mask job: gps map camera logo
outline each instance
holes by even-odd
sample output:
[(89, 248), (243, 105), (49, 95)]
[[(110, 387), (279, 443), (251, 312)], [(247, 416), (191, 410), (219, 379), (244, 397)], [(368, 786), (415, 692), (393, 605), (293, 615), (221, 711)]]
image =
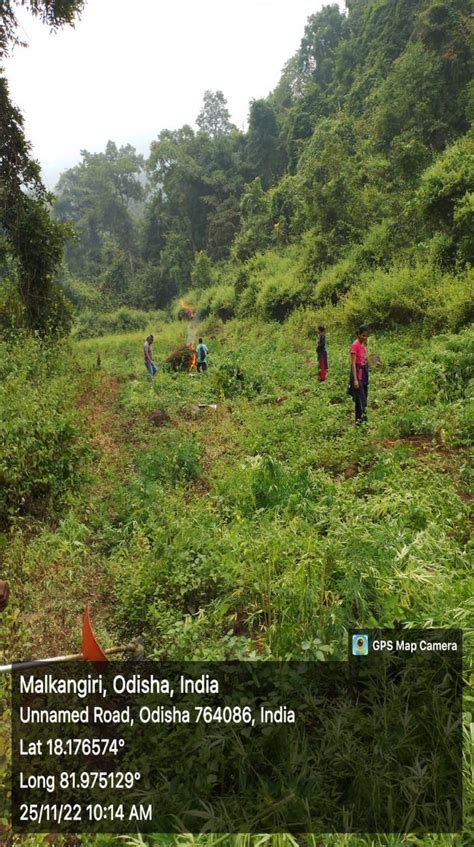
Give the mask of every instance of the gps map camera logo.
[(357, 634), (352, 636), (352, 654), (355, 656), (364, 656), (368, 655), (369, 649), (369, 636), (365, 634)]

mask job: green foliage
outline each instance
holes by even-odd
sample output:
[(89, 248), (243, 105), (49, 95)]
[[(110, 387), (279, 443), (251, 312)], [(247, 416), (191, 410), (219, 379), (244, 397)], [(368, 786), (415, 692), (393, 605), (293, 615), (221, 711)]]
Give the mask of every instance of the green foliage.
[(355, 216), (351, 210), (351, 203), (355, 198), (359, 173), (354, 159), (356, 139), (354, 128), (350, 121), (342, 119), (337, 121), (326, 119), (318, 125), (300, 160), (299, 169), (304, 184), (310, 222), (318, 225), (323, 232), (332, 233), (337, 229), (341, 238), (347, 238), (351, 234), (347, 227), (353, 226), (356, 220)]
[[(372, 375), (371, 433), (354, 433), (351, 404), (345, 393), (350, 335), (341, 335), (328, 323), (330, 379), (318, 389), (314, 373), (301, 360), (313, 349), (318, 313), (294, 313), (286, 325), (229, 321), (211, 342), (212, 365), (207, 379), (160, 373), (153, 384), (123, 381), (121, 409), (134, 426), (160, 403), (168, 410), (175, 426), (139, 430), (147, 443), (127, 455), (127, 481), (115, 483), (97, 529), (107, 554), (108, 568), (116, 583), (116, 613), (125, 637), (144, 631), (148, 647), (156, 656), (232, 657), (251, 654), (257, 642), (260, 654), (275, 657), (311, 655), (324, 645), (343, 657), (345, 629), (353, 624), (390, 626), (396, 621), (411, 625), (443, 620), (442, 606), (460, 619), (466, 566), (467, 513), (459, 496), (465, 446), (470, 430), (468, 403), (473, 350), (471, 332), (420, 341), (419, 332), (402, 330), (370, 338), (370, 344), (382, 357), (383, 367)], [(141, 338), (102, 340), (104, 351), (115, 345), (111, 360), (118, 376), (131, 368), (124, 348), (134, 350)], [(216, 401), (218, 408), (191, 411), (193, 403)], [(172, 348), (171, 337), (162, 346)]]
[(273, 279), (268, 280), (264, 286), (259, 290), (256, 300), (256, 305), (258, 312), (262, 317), (275, 320), (282, 321), (298, 306), (305, 302), (307, 295), (307, 290), (302, 282), (298, 282), (295, 278), (277, 280)]
[(177, 294), (177, 286), (166, 274), (163, 268), (155, 264), (147, 263), (136, 272), (129, 280), (126, 300), (129, 305), (139, 304), (143, 309), (163, 309), (167, 307), (172, 299)]
[(198, 312), (200, 317), (203, 318), (213, 315), (225, 321), (233, 317), (235, 313), (237, 299), (235, 290), (232, 285), (221, 284), (207, 289), (200, 297), (198, 303)]
[(48, 0), (24, 0), (20, 4), (19, 0), (3, 0), (0, 10), (0, 57), (8, 54), (9, 48), (22, 43), (17, 34), (18, 23), (15, 14), (15, 5), (25, 6), (32, 15), (39, 18), (41, 22), (49, 26), (50, 30), (55, 30), (66, 24), (73, 24), (75, 19), (82, 11), (84, 4), (84, 0), (57, 0), (53, 3)]
[(237, 312), (242, 315), (256, 313), (261, 317), (273, 320), (283, 320), (289, 315), (291, 311), (306, 300), (308, 291), (303, 281), (299, 266), (297, 247), (292, 247), (282, 252), (275, 250), (269, 250), (254, 257), (246, 264), (246, 287), (237, 302)]
[(150, 452), (143, 453), (140, 457), (139, 464), (141, 476), (145, 483), (158, 481), (171, 483), (171, 485), (184, 484), (199, 477), (201, 473), (199, 459), (201, 450), (197, 441), (193, 438), (185, 439), (173, 431), (164, 432), (159, 444)]
[(439, 331), (447, 328), (457, 331), (473, 319), (472, 298), (472, 270), (459, 277), (443, 273), (438, 269), (427, 265), (395, 267), (389, 271), (378, 270), (369, 274), (362, 274), (360, 286), (354, 287), (344, 299), (341, 312), (344, 322), (353, 328), (363, 322), (368, 322), (372, 328), (389, 327), (413, 323), (424, 323), (428, 329)]
[(358, 261), (358, 249), (352, 251), (348, 256), (335, 264), (323, 269), (314, 288), (311, 299), (316, 305), (322, 305), (328, 303), (336, 304), (344, 293), (357, 283), (360, 271), (360, 265)]
[(472, 131), (447, 149), (432, 166), (423, 173), (416, 197), (417, 208), (428, 230), (441, 232), (451, 238), (453, 246), (462, 262), (474, 263), (474, 241), (472, 188), (474, 184), (474, 139)]
[(85, 310), (80, 313), (74, 332), (76, 339), (82, 339), (91, 338), (109, 334), (121, 333), (139, 330), (145, 330), (150, 321), (150, 313), (123, 307), (114, 312), (104, 313), (89, 310)]
[(212, 270), (212, 265), (209, 257), (206, 251), (201, 251), (196, 254), (193, 268), (191, 272), (191, 279), (192, 285), (195, 289), (202, 290), (210, 287), (213, 281)]
[[(70, 317), (60, 290), (54, 284), (54, 279), (62, 260), (64, 241), (70, 230), (70, 226), (53, 223), (49, 213), (49, 204), (52, 198), (46, 191), (41, 181), (38, 163), (30, 158), (30, 147), (23, 133), (23, 120), (20, 112), (11, 104), (6, 78), (1, 78), (0, 83), (0, 123), (3, 129), (0, 144), (0, 222), (3, 232), (3, 262), (10, 256), (13, 260), (19, 292), (23, 305), (25, 322), (28, 327), (44, 336), (50, 333), (58, 335), (66, 333), (70, 327)], [(73, 7), (68, 3), (69, 12)]]
[(228, 133), (235, 128), (230, 121), (230, 114), (227, 108), (227, 102), (222, 91), (217, 91), (213, 92), (208, 90), (204, 92), (203, 102), (203, 106), (196, 120), (196, 122), (201, 131), (212, 137)]
[(273, 106), (265, 100), (252, 100), (250, 105), (249, 124), (247, 136), (246, 157), (250, 172), (255, 179), (259, 179), (264, 189), (269, 188), (275, 181), (276, 177), (280, 175), (282, 170), (282, 159), (279, 147), (277, 118)]
[(19, 329), (26, 328), (26, 321), (25, 308), (19, 294), (18, 287), (15, 281), (5, 277), (1, 282), (0, 287), (0, 325), (2, 337)]
[[(394, 62), (393, 70), (379, 89), (378, 94), (379, 105), (374, 117), (374, 126), (378, 139), (385, 149), (389, 149), (395, 138), (402, 136), (406, 141), (414, 138), (426, 148), (425, 158), (429, 156), (429, 148), (442, 149), (449, 135), (449, 114), (446, 114), (446, 104), (440, 96), (442, 88), (442, 63), (440, 58), (434, 54), (425, 50), (420, 42), (409, 44), (403, 55)], [(420, 158), (423, 165), (423, 153)]]
[(271, 242), (270, 198), (264, 192), (260, 178), (258, 176), (253, 182), (246, 186), (241, 199), (241, 226), (232, 246), (232, 256), (241, 261), (247, 260), (257, 252), (266, 248)]
[(321, 86), (326, 86), (331, 83), (334, 76), (337, 48), (343, 35), (345, 20), (337, 4), (326, 5), (319, 13), (309, 16), (305, 29), (298, 55), (299, 70), (302, 80), (312, 80)]
[[(472, 70), (472, 46), (470, 38), (470, 0), (367, 0), (347, 3), (347, 15), (335, 4), (329, 4), (308, 19), (298, 51), (285, 65), (279, 84), (267, 98), (251, 101), (247, 134), (232, 126), (223, 92), (206, 90), (196, 132), (187, 124), (176, 130), (164, 129), (152, 144), (146, 166), (146, 205), (142, 201), (141, 160), (130, 145), (119, 150), (110, 142), (104, 154), (83, 154), (83, 163), (60, 178), (57, 215), (74, 219), (80, 240), (67, 246), (69, 270), (82, 279), (93, 278), (114, 304), (162, 309), (192, 286), (200, 290), (225, 285), (224, 304), (212, 305), (212, 292), (202, 298), (201, 314), (250, 314), (257, 304), (261, 314), (281, 319), (304, 303), (335, 304), (371, 270), (412, 262), (436, 264), (448, 271), (472, 263), (472, 133), (468, 132)], [(299, 245), (297, 286), (293, 281), (246, 279), (246, 263), (262, 251)], [(234, 285), (237, 304), (230, 307), (229, 285)]]
[(239, 364), (238, 358), (234, 357), (220, 363), (218, 367), (212, 369), (211, 379), (213, 387), (219, 397), (228, 399), (240, 396), (244, 396), (250, 398), (259, 394), (262, 388), (262, 383), (260, 377), (254, 372), (250, 374), (247, 370), (243, 371)]
[(132, 211), (133, 205), (141, 201), (143, 197), (143, 188), (139, 178), (143, 167), (143, 159), (130, 144), (119, 148), (110, 140), (104, 153), (92, 154), (85, 150), (81, 152), (82, 162), (61, 175), (56, 190), (55, 215), (59, 221), (72, 220), (76, 233), (76, 238), (68, 243), (66, 253), (68, 267), (72, 274), (87, 278), (103, 273), (105, 277), (102, 283), (104, 291), (123, 295), (126, 291), (128, 275), (133, 274), (136, 261), (137, 249), (136, 228)]
[[(210, 373), (204, 378), (159, 371), (153, 383), (130, 372), (142, 366), (142, 333), (78, 342), (74, 361), (63, 344), (40, 353), (36, 342), (27, 342), (27, 377), (15, 351), (2, 350), (2, 384), (16, 384), (11, 420), (7, 409), (8, 429), (29, 442), (28, 466), (37, 471), (39, 460), (54, 490), (44, 498), (61, 506), (62, 521), (47, 521), (36, 500), (26, 501), (29, 519), (26, 526), (21, 504), (14, 515), (15, 529), (2, 544), (2, 571), (21, 598), (21, 638), (14, 655), (25, 655), (39, 622), (59, 621), (60, 637), (77, 638), (77, 597), (93, 573), (97, 602), (95, 616), (104, 645), (143, 634), (148, 658), (346, 659), (348, 627), (468, 625), (470, 619), (467, 479), (472, 417), (469, 407), (473, 355), (472, 330), (424, 338), (417, 327), (370, 334), (369, 347), (381, 356), (382, 366), (371, 374), (370, 431), (354, 431), (352, 404), (345, 394), (351, 334), (335, 329), (339, 306), (327, 308), (329, 380), (322, 386), (304, 359), (312, 357), (319, 313), (300, 309), (283, 325), (251, 319), (213, 324)], [(58, 432), (63, 434), (66, 410), (94, 446), (87, 479), (76, 476), (56, 462), (53, 472), (46, 454)], [(182, 343), (185, 326), (177, 322), (160, 325), (156, 331), (156, 360)], [(155, 429), (147, 418), (157, 407), (167, 409), (172, 423)], [(252, 260), (249, 276), (268, 262), (285, 261), (274, 251)], [(62, 446), (76, 464), (80, 440)], [(20, 487), (25, 485), (26, 451), (21, 447)], [(80, 394), (80, 420), (70, 407), (75, 393)], [(38, 610), (53, 594), (54, 614)], [(96, 351), (102, 352), (102, 371), (94, 369)], [(34, 424), (39, 454), (29, 439)], [(364, 847), (370, 842), (361, 836), (351, 842)], [(45, 589), (39, 599), (36, 587), (40, 578)], [(345, 847), (340, 835), (328, 843)], [(49, 413), (54, 406), (54, 433)], [(44, 412), (38, 425), (37, 406)], [(218, 408), (198, 407), (207, 402)]]
[[(153, 251), (159, 261), (165, 278), (171, 277), (175, 282), (179, 294), (188, 287), (193, 258), (197, 252), (205, 250), (213, 260), (227, 257), (238, 223), (239, 198), (243, 187), (242, 136), (236, 129), (226, 125), (220, 103), (214, 102), (217, 92), (208, 104), (209, 108), (218, 106), (219, 115), (202, 115), (208, 130), (196, 133), (187, 125), (176, 131), (163, 130), (157, 141), (152, 143), (147, 167), (150, 183), (158, 188), (160, 217), (155, 229), (160, 244)], [(177, 265), (177, 251), (173, 247), (174, 261), (170, 261), (166, 254), (172, 240), (183, 256), (179, 274), (174, 271)], [(148, 256), (153, 243), (149, 238), (147, 244)], [(164, 249), (161, 240), (166, 242)]]
[(306, 226), (306, 219), (300, 179), (296, 176), (285, 175), (269, 193), (271, 208), (271, 217), (273, 229), (273, 241), (279, 246), (288, 244), (301, 236)]
[(0, 436), (0, 523), (2, 527), (21, 516), (44, 514), (53, 508), (57, 508), (81, 477), (81, 466), (84, 456), (84, 443), (80, 434), (78, 417), (71, 404), (70, 371), (75, 365), (66, 347), (46, 346), (25, 336), (17, 336), (15, 342), (1, 344)]
[(61, 286), (67, 299), (80, 311), (84, 310), (101, 311), (108, 307), (107, 298), (93, 285), (78, 278), (67, 275), (61, 280)]
[[(63, 289), (78, 309), (78, 363), (64, 344), (51, 345), (14, 335), (26, 323), (59, 330), (67, 324), (60, 296), (53, 316), (54, 280), (65, 232), (49, 221), (46, 195), (22, 132), (21, 118), (4, 91), (2, 124), (10, 126), (0, 159), (10, 192), (0, 194), (2, 216), (0, 322), (3, 333), (0, 400), (0, 523), (15, 530), (2, 538), (2, 566), (26, 612), (21, 650), (28, 653), (38, 579), (57, 591), (57, 606), (63, 615), (67, 601), (55, 584), (61, 573), (82, 597), (83, 585), (102, 576), (110, 639), (144, 634), (150, 658), (345, 658), (348, 627), (468, 625), (473, 608), (469, 594), (468, 452), (473, 435), (472, 366), (473, 161), (467, 122), (472, 95), (469, 0), (347, 0), (347, 16), (333, 3), (309, 18), (301, 45), (271, 96), (252, 103), (247, 135), (232, 128), (222, 92), (207, 92), (195, 133), (189, 126), (160, 132), (146, 164), (147, 200), (144, 204), (142, 162), (130, 146), (89, 155), (61, 178), (56, 215), (73, 220), (79, 240), (69, 242)], [(142, 357), (143, 334), (153, 329), (158, 363), (187, 340), (184, 322), (163, 323), (163, 314), (131, 308), (164, 308), (192, 284), (191, 301), (197, 307), (211, 352), (209, 373), (203, 377), (160, 370), (153, 382), (147, 382)], [(346, 394), (349, 344), (360, 321), (370, 324), (369, 347), (382, 358), (371, 376), (368, 431), (354, 431), (352, 404)], [(330, 378), (320, 386), (315, 374), (315, 341), (319, 322), (326, 324)], [(188, 835), (184, 841), (210, 847), (223, 839), (236, 847), (258, 847), (256, 838)], [(51, 22), (80, 6), (79, 3), (29, 4)], [(332, 836), (325, 840), (335, 847), (366, 847), (373, 838)], [(15, 36), (11, 2), (0, 12), (9, 39)], [(257, 842), (296, 847), (293, 837), (262, 835)], [(93, 445), (93, 474), (84, 477), (85, 438)], [(455, 836), (425, 838), (426, 845), (455, 847)], [(158, 407), (167, 411), (171, 423), (155, 428), (151, 422)], [(400, 841), (388, 835), (379, 846)]]

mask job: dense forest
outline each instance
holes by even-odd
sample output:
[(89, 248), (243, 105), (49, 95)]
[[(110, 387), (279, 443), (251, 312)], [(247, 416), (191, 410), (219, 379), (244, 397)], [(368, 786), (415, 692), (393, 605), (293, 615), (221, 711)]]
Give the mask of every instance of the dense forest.
[[(233, 127), (223, 92), (206, 91), (196, 125), (161, 131), (145, 160), (129, 145), (119, 148), (111, 141), (102, 155), (83, 151), (81, 163), (61, 175), (56, 191), (54, 219), (73, 226), (77, 238), (67, 241), (63, 288), (79, 309), (109, 310), (126, 305), (140, 309), (164, 309), (190, 288), (202, 316), (214, 313), (223, 318), (253, 314), (280, 321), (299, 305), (316, 307), (347, 301), (351, 314), (358, 309), (348, 293), (362, 282), (376, 300), (382, 272), (392, 292), (391, 303), (379, 304), (381, 322), (415, 319), (428, 301), (435, 324), (447, 320), (459, 325), (469, 319), (465, 270), (474, 261), (473, 188), (474, 183), (473, 138), (469, 123), (473, 117), (471, 0), (436, 2), (432, 0), (356, 0), (343, 13), (337, 4), (328, 5), (308, 20), (299, 50), (286, 64), (277, 87), (266, 99), (251, 101), (246, 134)], [(435, 292), (441, 284), (445, 291), (443, 308)], [(389, 272), (397, 267), (397, 281)]]
[[(161, 131), (144, 159), (130, 144), (120, 148), (111, 140), (103, 153), (82, 152), (81, 162), (61, 175), (53, 198), (43, 190), (37, 165), (29, 158), (19, 113), (12, 107), (3, 81), (2, 117), (9, 130), (3, 141), (17, 150), (15, 165), (5, 146), (2, 159), (6, 182), (3, 222), (4, 277), (18, 279), (3, 297), (3, 323), (68, 324), (67, 307), (45, 291), (59, 281), (69, 301), (83, 313), (82, 332), (98, 330), (92, 314), (126, 306), (143, 310), (169, 308), (175, 299), (190, 289), (203, 317), (212, 313), (222, 318), (252, 314), (281, 321), (296, 307), (344, 303), (353, 318), (355, 288), (364, 280), (365, 297), (377, 298), (380, 285), (391, 288), (391, 303), (379, 303), (381, 323), (409, 320), (428, 310), (438, 327), (447, 321), (458, 326), (469, 319), (465, 270), (473, 263), (473, 168), (472, 5), (470, 0), (356, 0), (343, 11), (334, 3), (309, 18), (298, 51), (286, 64), (276, 87), (267, 98), (250, 102), (248, 129), (244, 134), (232, 124), (223, 92), (206, 91), (195, 125)], [(22, 229), (38, 230), (35, 267), (29, 267)], [(74, 2), (56, 25), (72, 19), (82, 4)], [(36, 273), (42, 281), (34, 298), (27, 294)], [(23, 212), (12, 220), (20, 188)], [(51, 304), (48, 319), (41, 312), (42, 300)], [(59, 271), (62, 243), (66, 243), (65, 262)], [(441, 285), (445, 291), (443, 308), (436, 293)]]
[[(472, 0), (349, 0), (325, 6), (308, 19), (300, 44), (268, 97), (250, 102), (247, 131), (233, 126), (224, 91), (207, 91), (187, 126), (161, 130), (146, 156), (110, 140), (103, 153), (82, 151), (79, 163), (62, 173), (54, 192), (47, 192), (4, 76), (0, 81), (0, 578), (10, 585), (8, 603), (0, 598), (0, 662), (77, 653), (83, 608), (90, 604), (96, 635), (105, 649), (141, 638), (147, 660), (346, 662), (350, 629), (458, 627), (464, 631), (466, 657), (472, 644), (472, 453), (473, 421), (474, 105)], [(403, 791), (392, 791), (390, 810), (376, 787), (392, 785), (391, 755), (412, 755), (410, 731), (370, 770), (351, 754), (338, 748), (339, 722), (353, 713), (335, 713), (325, 735), (337, 788), (329, 799), (336, 808), (348, 784), (378, 796), (386, 833), (313, 835), (206, 833), (176, 835), (13, 834), (11, 827), (10, 676), (0, 673), (0, 840), (6, 847), (139, 847), (459, 847), (470, 839), (472, 701), (465, 692), (465, 835), (449, 831), (449, 807), (439, 833), (426, 831), (424, 814), (437, 808), (424, 767), (415, 762)], [(4, 0), (0, 7), (0, 59), (21, 44), (15, 9), (24, 6), (53, 30), (79, 20), (84, 0)], [(368, 426), (356, 426), (347, 389), (350, 345), (360, 322), (368, 323), (371, 364)], [(207, 374), (172, 367), (173, 356), (202, 335), (210, 350)], [(328, 379), (319, 382), (314, 351), (319, 323), (327, 327)], [(153, 333), (156, 376), (144, 370), (143, 343)], [(460, 721), (446, 730), (448, 742), (461, 730)], [(218, 774), (221, 753), (216, 749), (211, 763)]]

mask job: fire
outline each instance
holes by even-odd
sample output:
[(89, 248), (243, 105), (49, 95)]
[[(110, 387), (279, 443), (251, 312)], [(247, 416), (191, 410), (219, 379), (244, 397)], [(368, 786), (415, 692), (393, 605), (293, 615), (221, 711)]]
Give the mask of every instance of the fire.
[(179, 298), (179, 304), (181, 308), (184, 317), (188, 320), (194, 320), (196, 316), (196, 311), (194, 307), (190, 304), (183, 299), (185, 298)]
[(190, 366), (190, 370), (197, 370), (197, 354), (196, 352), (194, 343), (192, 343), (188, 345), (189, 348), (192, 352), (192, 357)]

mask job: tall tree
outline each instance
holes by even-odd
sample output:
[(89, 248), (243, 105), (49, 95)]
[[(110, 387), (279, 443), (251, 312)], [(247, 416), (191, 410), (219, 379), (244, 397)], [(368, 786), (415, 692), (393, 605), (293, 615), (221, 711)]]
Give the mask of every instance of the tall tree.
[[(6, 250), (16, 266), (19, 292), (24, 305), (26, 319), (29, 327), (43, 334), (53, 330), (59, 331), (62, 318), (65, 314), (61, 293), (54, 286), (54, 278), (62, 260), (63, 245), (69, 228), (52, 222), (48, 210), (53, 197), (47, 193), (42, 182), (38, 163), (32, 159), (30, 145), (25, 137), (21, 113), (11, 102), (7, 83), (2, 70), (0, 81), (0, 122), (2, 129), (0, 140), (0, 225), (3, 230)], [(83, 0), (3, 0), (0, 7), (0, 61), (5, 57), (13, 46), (20, 44), (15, 8), (25, 6), (52, 29), (72, 23), (83, 7)]]
[[(80, 164), (66, 171), (61, 175), (56, 189), (57, 195), (55, 214), (59, 220), (72, 220), (80, 239), (67, 245), (67, 257), (70, 270), (84, 277), (93, 277), (100, 273), (104, 256), (110, 253), (110, 238), (118, 248), (114, 255), (122, 254), (127, 258), (129, 274), (134, 272), (137, 249), (136, 229), (132, 211), (133, 205), (142, 202), (144, 191), (140, 177), (143, 165), (143, 159), (130, 144), (119, 148), (110, 140), (104, 153), (90, 153), (84, 150)], [(106, 242), (108, 246), (108, 252), (102, 252)]]
[(263, 188), (267, 189), (281, 173), (282, 167), (282, 162), (279, 145), (279, 130), (274, 108), (270, 103), (264, 100), (252, 100), (250, 107), (249, 125), (247, 137), (247, 161), (253, 177), (260, 177)]
[(227, 102), (221, 90), (213, 92), (206, 89), (203, 99), (203, 105), (197, 117), (196, 122), (200, 130), (213, 137), (230, 133), (235, 127), (230, 121), (230, 114), (227, 107)]

